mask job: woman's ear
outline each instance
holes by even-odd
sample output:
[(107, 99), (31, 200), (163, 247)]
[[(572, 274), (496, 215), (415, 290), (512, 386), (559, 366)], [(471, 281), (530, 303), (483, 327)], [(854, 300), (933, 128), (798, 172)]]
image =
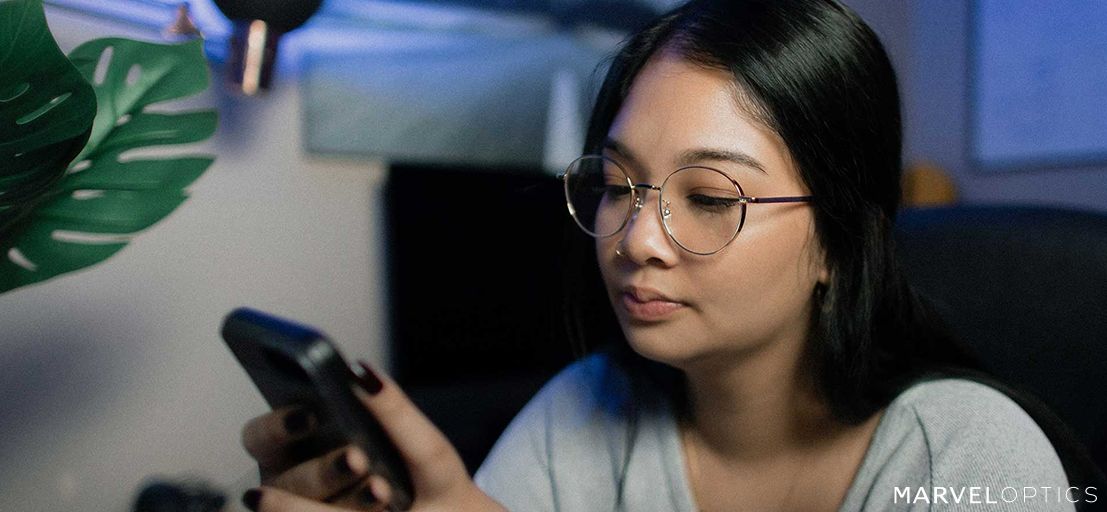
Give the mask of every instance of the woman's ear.
[(817, 234), (812, 231), (812, 241), (815, 249), (812, 258), (812, 264), (816, 273), (817, 283), (824, 286), (828, 286), (831, 276), (827, 259), (826, 252), (822, 244), (819, 240)]
[(808, 260), (808, 265), (809, 277), (815, 277), (816, 284), (824, 286), (829, 285), (831, 275), (825, 250), (814, 227), (814, 222), (812, 222), (810, 227), (811, 231), (807, 241), (805, 250)]

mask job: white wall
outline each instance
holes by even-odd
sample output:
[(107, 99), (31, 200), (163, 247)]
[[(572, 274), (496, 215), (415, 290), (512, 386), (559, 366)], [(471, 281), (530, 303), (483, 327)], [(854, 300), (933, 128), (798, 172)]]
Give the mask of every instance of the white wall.
[[(196, 149), (217, 154), (216, 162), (193, 187), (190, 200), (111, 259), (91, 269), (0, 296), (0, 511), (129, 511), (136, 488), (150, 475), (198, 478), (244, 490), (254, 478), (251, 464), (238, 445), (240, 425), (267, 408), (217, 335), (221, 318), (234, 306), (251, 305), (319, 326), (342, 344), (347, 354), (382, 362), (386, 328), (378, 264), (381, 166), (364, 162), (332, 160), (306, 155), (301, 148), (300, 99), (296, 81), (286, 72), (268, 97), (246, 100), (215, 91), (189, 104), (219, 106), (222, 125), (213, 140)], [(63, 50), (94, 37), (121, 35), (150, 39), (158, 36), (51, 9), (47, 16)]]

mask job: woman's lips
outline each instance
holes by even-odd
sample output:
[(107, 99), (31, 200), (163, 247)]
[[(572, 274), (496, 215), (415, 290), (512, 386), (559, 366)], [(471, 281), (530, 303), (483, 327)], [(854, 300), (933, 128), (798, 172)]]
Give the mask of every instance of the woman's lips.
[(633, 291), (625, 291), (622, 295), (622, 302), (623, 306), (631, 318), (640, 321), (657, 321), (662, 320), (685, 306), (683, 303), (672, 301), (664, 298), (651, 296), (647, 294), (636, 293)]

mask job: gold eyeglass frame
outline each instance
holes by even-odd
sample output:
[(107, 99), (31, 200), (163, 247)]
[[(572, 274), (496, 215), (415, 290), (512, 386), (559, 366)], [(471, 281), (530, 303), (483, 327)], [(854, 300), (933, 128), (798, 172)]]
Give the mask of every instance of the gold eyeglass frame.
[[(625, 168), (613, 159), (602, 155), (584, 155), (574, 160), (559, 177), (563, 182), (567, 208), (574, 222), (587, 234), (597, 239), (611, 237), (622, 231), (630, 221), (645, 204), (643, 197), (650, 189), (658, 192), (658, 210), (664, 230), (670, 239), (680, 248), (690, 253), (703, 256), (715, 254), (727, 247), (738, 236), (745, 222), (747, 205), (773, 203), (808, 203), (815, 197), (811, 195), (799, 196), (779, 196), (767, 197), (747, 196), (738, 182), (729, 175), (717, 169), (700, 165), (693, 165), (681, 167), (668, 174), (660, 186), (644, 183), (634, 183), (630, 178)], [(738, 194), (736, 198), (741, 208), (740, 220), (729, 238), (717, 249), (707, 252), (700, 252), (689, 248), (680, 242), (673, 233), (669, 221), (672, 213), (662, 200), (664, 188), (671, 178), (678, 173), (689, 169), (702, 169), (717, 173), (723, 177), (734, 187)], [(572, 203), (569, 179), (570, 170), (586, 159), (596, 159), (613, 164), (622, 173), (633, 196), (624, 218), (619, 227), (609, 234), (601, 235), (590, 231), (580, 220)]]

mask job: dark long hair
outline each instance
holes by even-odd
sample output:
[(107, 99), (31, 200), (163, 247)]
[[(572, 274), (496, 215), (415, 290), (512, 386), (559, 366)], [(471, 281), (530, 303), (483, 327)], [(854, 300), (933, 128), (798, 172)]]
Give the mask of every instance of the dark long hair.
[[(584, 152), (599, 153), (611, 125), (640, 70), (661, 48), (671, 49), (694, 64), (732, 74), (743, 110), (781, 136), (812, 196), (816, 231), (830, 276), (827, 284), (816, 288), (806, 357), (823, 398), (838, 421), (856, 425), (890, 403), (904, 388), (921, 379), (954, 376), (978, 380), (1008, 395), (1034, 418), (1055, 446), (1071, 482), (1103, 484), (1103, 478), (1073, 435), (1038, 399), (992, 378), (945, 330), (941, 321), (912, 290), (899, 269), (892, 229), (901, 198), (902, 134), (898, 89), (894, 70), (878, 37), (857, 15), (835, 0), (690, 0), (628, 39), (612, 61), (591, 116)], [(604, 293), (592, 242), (569, 223), (568, 315), (570, 334), (585, 349), (614, 341), (613, 352), (635, 379), (647, 378), (659, 382), (680, 410), (684, 404), (683, 377), (673, 369), (647, 361), (627, 347)], [(633, 419), (628, 443), (634, 443)]]

